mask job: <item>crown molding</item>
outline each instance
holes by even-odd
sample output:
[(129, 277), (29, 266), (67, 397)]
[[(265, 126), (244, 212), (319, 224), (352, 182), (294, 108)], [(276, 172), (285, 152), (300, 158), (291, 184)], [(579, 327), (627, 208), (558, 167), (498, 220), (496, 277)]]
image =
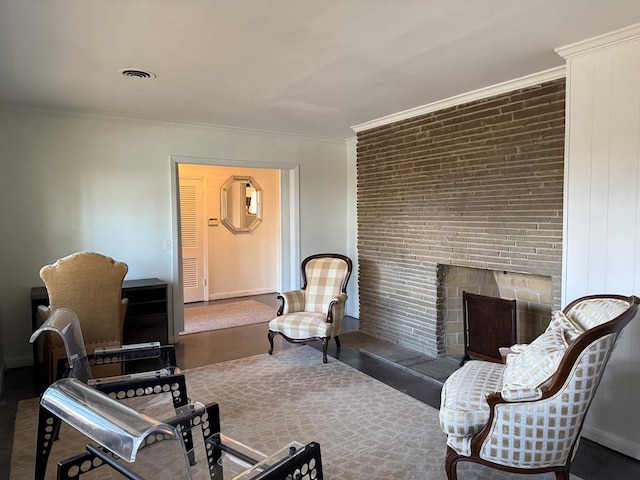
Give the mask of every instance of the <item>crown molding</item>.
[(511, 80), (458, 95), (386, 116), (350, 127), (357, 133), (377, 127), (412, 118), (421, 115), (429, 113), (446, 108), (493, 96), (550, 81), (565, 77), (566, 75), (566, 65), (557, 67)]
[(588, 54), (620, 44), (629, 42), (640, 38), (640, 23), (638, 23), (624, 28), (588, 39), (564, 46), (556, 48), (555, 52), (563, 58), (570, 58), (576, 56)]
[(64, 117), (116, 122), (126, 122), (130, 123), (160, 125), (172, 127), (185, 127), (198, 128), (237, 134), (256, 135), (275, 137), (304, 138), (310, 140), (325, 141), (342, 144), (344, 139), (336, 137), (328, 137), (277, 131), (264, 130), (191, 121), (181, 120), (172, 120), (153, 117), (149, 117), (106, 112), (36, 107), (0, 102), (0, 111), (18, 113), (37, 114), (45, 116)]

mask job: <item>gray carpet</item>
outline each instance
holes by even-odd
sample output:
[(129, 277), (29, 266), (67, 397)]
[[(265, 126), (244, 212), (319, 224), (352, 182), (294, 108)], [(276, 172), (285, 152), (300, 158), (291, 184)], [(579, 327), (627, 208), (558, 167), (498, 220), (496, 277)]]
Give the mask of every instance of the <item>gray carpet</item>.
[[(277, 352), (273, 356), (261, 355), (197, 368), (186, 371), (189, 396), (204, 403), (215, 401), (221, 405), (222, 433), (266, 453), (272, 453), (293, 439), (303, 443), (314, 441), (320, 443), (325, 480), (398, 479), (444, 480), (445, 437), (439, 429), (438, 411), (332, 358), (328, 364), (322, 364), (320, 351), (310, 347), (297, 347)], [(32, 479), (36, 401), (28, 400), (20, 403), (17, 417), (11, 479)], [(466, 463), (459, 466), (459, 479), (554, 479), (548, 474), (522, 477), (479, 467)], [(66, 443), (65, 452), (81, 452), (81, 444), (71, 445), (69, 432), (62, 432), (59, 444)], [(54, 478), (55, 466), (49, 466), (49, 478)]]

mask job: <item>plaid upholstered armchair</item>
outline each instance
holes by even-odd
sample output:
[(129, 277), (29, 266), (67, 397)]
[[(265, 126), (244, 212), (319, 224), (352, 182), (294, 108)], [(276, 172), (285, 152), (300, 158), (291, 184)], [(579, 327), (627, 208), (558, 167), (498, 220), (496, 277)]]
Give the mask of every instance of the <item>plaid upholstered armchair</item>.
[(303, 286), (300, 290), (285, 292), (278, 296), (281, 304), (276, 317), (269, 322), (268, 339), (270, 343), (269, 355), (273, 353), (273, 337), (279, 333), (288, 341), (294, 343), (304, 343), (314, 340), (321, 340), (323, 344), (323, 362), (327, 364), (327, 350), (329, 340), (333, 337), (339, 350), (340, 346), (339, 338), (347, 299), (346, 288), (352, 269), (352, 262), (348, 257), (337, 254), (318, 254), (306, 258), (301, 265)]
[(440, 424), (447, 437), (446, 473), (449, 480), (457, 480), (456, 466), (459, 461), (471, 461), (507, 471), (522, 473), (554, 472), (557, 479), (568, 480), (571, 461), (575, 454), (584, 420), (610, 355), (622, 330), (637, 314), (640, 298), (615, 295), (597, 295), (580, 298), (571, 303), (561, 312), (554, 312), (547, 330), (530, 344), (517, 346), (504, 364), (481, 361), (470, 361), (449, 377), (443, 386), (440, 413)]

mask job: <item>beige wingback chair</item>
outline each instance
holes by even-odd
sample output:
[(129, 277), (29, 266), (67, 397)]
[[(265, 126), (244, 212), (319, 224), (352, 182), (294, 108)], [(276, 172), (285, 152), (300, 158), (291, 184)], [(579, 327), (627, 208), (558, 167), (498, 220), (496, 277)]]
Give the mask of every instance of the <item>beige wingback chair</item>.
[(333, 336), (339, 350), (340, 346), (339, 336), (342, 325), (347, 297), (346, 289), (352, 270), (352, 262), (348, 257), (337, 254), (318, 254), (306, 258), (301, 265), (303, 285), (300, 290), (285, 292), (278, 296), (281, 304), (276, 317), (269, 322), (268, 339), (270, 343), (269, 355), (273, 353), (273, 337), (279, 333), (288, 341), (294, 343), (304, 343), (314, 340), (323, 341), (323, 362), (327, 364), (327, 350), (329, 341)]
[(568, 480), (571, 462), (575, 454), (584, 420), (610, 355), (622, 330), (637, 314), (640, 298), (615, 295), (594, 295), (580, 298), (568, 305), (563, 312), (554, 312), (547, 330), (530, 344), (515, 346), (504, 364), (481, 361), (470, 361), (448, 378), (443, 386), (440, 413), (440, 424), (447, 437), (446, 473), (449, 480), (457, 480), (456, 466), (459, 461), (471, 461), (507, 471), (522, 473), (554, 472), (557, 479)]
[[(40, 277), (45, 282), (50, 305), (37, 307), (41, 320), (46, 320), (55, 308), (68, 308), (75, 312), (79, 319), (88, 353), (93, 353), (96, 347), (105, 346), (121, 346), (124, 321), (128, 300), (121, 298), (123, 281), (128, 269), (127, 265), (100, 254), (91, 252), (79, 252), (58, 260), (54, 264), (45, 266), (40, 271)], [(57, 378), (57, 360), (66, 356), (64, 345), (58, 335), (46, 335), (43, 345), (43, 359), (50, 383)], [(97, 376), (106, 376), (118, 373), (111, 371), (95, 372)]]

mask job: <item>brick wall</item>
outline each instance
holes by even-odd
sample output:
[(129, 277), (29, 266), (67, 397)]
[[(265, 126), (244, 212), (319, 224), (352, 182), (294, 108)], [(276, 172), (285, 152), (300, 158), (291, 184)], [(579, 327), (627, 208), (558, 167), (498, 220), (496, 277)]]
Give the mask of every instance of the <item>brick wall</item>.
[(446, 344), (444, 322), (437, 322), (445, 307), (437, 297), (438, 285), (445, 281), (440, 264), (550, 276), (553, 308), (560, 308), (565, 80), (561, 79), (434, 112), (362, 132), (357, 135), (357, 198), (360, 322), (362, 331), (429, 354), (443, 355)]

